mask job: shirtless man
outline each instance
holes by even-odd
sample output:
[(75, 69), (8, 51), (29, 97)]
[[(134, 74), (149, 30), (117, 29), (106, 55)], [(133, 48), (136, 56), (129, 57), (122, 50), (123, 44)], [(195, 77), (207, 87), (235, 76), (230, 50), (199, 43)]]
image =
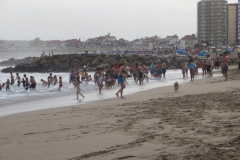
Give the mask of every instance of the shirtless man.
[(50, 83), (52, 83), (54, 78), (53, 77), (51, 72), (49, 76), (51, 81)]
[(32, 75), (30, 78), (30, 83), (31, 83), (29, 87), (30, 88), (35, 89), (36, 87), (36, 82), (34, 77)]
[(138, 64), (137, 62), (136, 65), (136, 71), (138, 76), (137, 83), (139, 81), (140, 86), (142, 83), (143, 77), (143, 73), (142, 69)]
[(45, 87), (46, 86), (48, 85), (48, 82), (42, 79), (41, 78), (41, 81)]
[(228, 81), (228, 73), (227, 75), (228, 68), (228, 64), (229, 60), (227, 54), (226, 56), (226, 52), (223, 52), (222, 56), (223, 54), (222, 62), (222, 66), (223, 64), (222, 69), (222, 73), (225, 78), (224, 82), (225, 81)]
[(28, 90), (29, 84), (29, 80), (27, 76), (25, 75), (27, 74), (24, 74), (25, 82), (25, 86), (26, 90)]
[(208, 77), (212, 76), (211, 75), (211, 59), (209, 54), (208, 53), (206, 61), (207, 71)]
[(10, 85), (13, 85), (14, 83), (14, 77), (11, 71), (10, 73), (11, 77), (10, 75), (11, 80)]
[(20, 87), (21, 81), (21, 76), (20, 78), (19, 73), (16, 73), (16, 77), (17, 76), (15, 80), (17, 80), (17, 86)]
[(55, 74), (53, 80), (55, 86), (58, 82), (58, 79), (56, 75)]

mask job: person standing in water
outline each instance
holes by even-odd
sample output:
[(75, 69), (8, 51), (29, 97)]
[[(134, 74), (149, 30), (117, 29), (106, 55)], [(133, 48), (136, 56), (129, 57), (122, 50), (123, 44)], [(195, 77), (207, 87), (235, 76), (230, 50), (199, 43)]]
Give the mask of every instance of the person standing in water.
[(84, 99), (84, 95), (80, 92), (80, 84), (83, 82), (81, 82), (79, 77), (75, 79), (77, 80), (76, 81), (75, 86), (77, 89), (76, 93), (77, 97), (78, 100), (79, 98), (78, 94), (82, 96)]
[(16, 77), (17, 76), (15, 80), (17, 80), (17, 86), (20, 87), (21, 81), (21, 76), (20, 78), (19, 73), (16, 73)]
[(124, 81), (126, 80), (124, 80), (127, 76), (127, 71), (124, 69), (126, 64), (127, 63), (125, 59), (122, 59), (120, 62), (119, 68), (118, 79), (118, 83), (119, 83), (121, 87), (117, 93), (116, 94), (116, 95), (119, 99), (119, 92), (121, 96), (121, 98), (126, 98), (124, 97), (123, 96), (123, 89), (125, 89), (125, 85)]
[(27, 74), (24, 74), (25, 82), (25, 87), (27, 91), (29, 87), (29, 80), (27, 76), (25, 75)]
[(8, 78), (6, 84), (5, 82), (6, 86), (6, 91), (10, 91), (10, 86), (11, 84), (9, 79)]
[(13, 85), (15, 81), (14, 82), (14, 77), (12, 73), (13, 72), (10, 72), (10, 76), (11, 80), (10, 85)]
[(30, 78), (30, 83), (31, 83), (29, 87), (29, 88), (34, 89), (36, 88), (36, 82), (34, 77), (32, 75)]
[(63, 85), (62, 82), (62, 77), (59, 77), (59, 89), (60, 91)]

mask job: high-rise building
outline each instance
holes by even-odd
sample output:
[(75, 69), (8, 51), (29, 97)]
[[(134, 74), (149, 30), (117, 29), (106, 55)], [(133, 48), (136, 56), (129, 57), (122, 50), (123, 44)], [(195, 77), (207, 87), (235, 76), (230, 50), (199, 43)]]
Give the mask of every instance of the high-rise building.
[(228, 4), (227, 21), (227, 44), (230, 45), (234, 44), (238, 44), (238, 4)]
[(226, 44), (227, 36), (227, 1), (225, 0), (202, 0), (198, 2), (197, 9), (198, 10), (197, 17), (197, 26), (198, 40), (199, 42), (204, 41), (208, 41), (210, 45), (215, 45)]
[(238, 0), (238, 45), (240, 42), (240, 0)]

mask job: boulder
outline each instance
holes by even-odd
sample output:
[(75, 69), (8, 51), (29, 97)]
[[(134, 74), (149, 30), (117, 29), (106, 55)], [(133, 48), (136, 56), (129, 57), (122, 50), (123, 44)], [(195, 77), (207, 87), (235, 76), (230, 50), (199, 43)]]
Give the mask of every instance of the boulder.
[(77, 59), (73, 59), (71, 63), (71, 66), (74, 67), (79, 67), (83, 64), (80, 63), (82, 62)]
[(101, 63), (102, 61), (102, 57), (98, 56), (100, 57), (96, 57), (91, 63), (91, 66), (94, 67), (95, 67)]

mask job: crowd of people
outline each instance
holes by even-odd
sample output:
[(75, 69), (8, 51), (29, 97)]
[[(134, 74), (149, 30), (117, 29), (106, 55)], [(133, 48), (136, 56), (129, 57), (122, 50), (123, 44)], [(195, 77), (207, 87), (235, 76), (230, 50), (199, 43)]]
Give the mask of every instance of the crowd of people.
[[(111, 65), (111, 66), (104, 69), (102, 68), (97, 68), (93, 76), (89, 75), (86, 68), (81, 72), (77, 70), (72, 70), (69, 79), (69, 83), (72, 83), (76, 88), (76, 94), (78, 100), (80, 94), (84, 99), (84, 95), (81, 93), (80, 86), (84, 81), (89, 82), (94, 82), (98, 87), (100, 95), (104, 86), (108, 89), (113, 87), (117, 83), (120, 87), (116, 94), (117, 98), (124, 98), (123, 94), (123, 90), (125, 89), (128, 78), (134, 77), (133, 78), (136, 84), (142, 85), (145, 79), (148, 82), (149, 79), (156, 78), (160, 79), (166, 76), (166, 64), (162, 62), (158, 62), (156, 63), (152, 62), (149, 66), (145, 64), (131, 63), (127, 66), (127, 63), (125, 59), (121, 59), (120, 62), (115, 65)], [(213, 77), (213, 69), (217, 70), (221, 67), (222, 72), (226, 82), (228, 79), (228, 73), (227, 75), (229, 59), (226, 52), (223, 52), (221, 60), (217, 52), (214, 58), (210, 58), (210, 55), (207, 55), (207, 57), (201, 60), (197, 58), (190, 58), (190, 60), (182, 60), (181, 66), (181, 70), (184, 78), (188, 76), (188, 70), (190, 73), (191, 81), (194, 81), (195, 76), (198, 74), (198, 68), (202, 68), (202, 77)], [(37, 84), (35, 78), (31, 75), (29, 80), (28, 76), (24, 73), (22, 80), (18, 72), (15, 79), (12, 72), (10, 72), (10, 79), (7, 79), (6, 83), (0, 83), (0, 90), (6, 86), (6, 91), (10, 91), (10, 86), (14, 84), (16, 80), (19, 88), (21, 84), (26, 90), (31, 89), (35, 89)], [(41, 79), (42, 85), (49, 87), (51, 85), (58, 85), (60, 91), (63, 85), (62, 81), (62, 77), (53, 76), (51, 72), (46, 80)], [(240, 69), (240, 56), (238, 52), (239, 68), (238, 73)]]

